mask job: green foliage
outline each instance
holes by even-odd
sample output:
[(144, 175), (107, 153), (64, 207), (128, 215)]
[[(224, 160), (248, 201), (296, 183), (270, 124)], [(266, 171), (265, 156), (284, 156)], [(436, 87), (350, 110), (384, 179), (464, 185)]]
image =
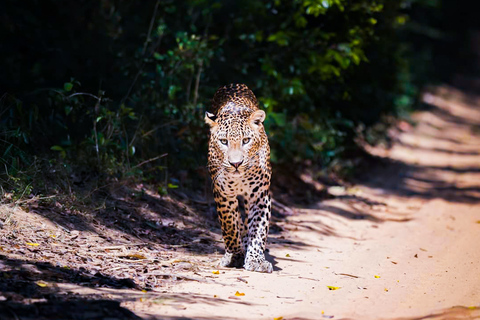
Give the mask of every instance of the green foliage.
[[(398, 36), (409, 22), (408, 13), (402, 8), (413, 1), (360, 0), (352, 2), (347, 0), (195, 1), (146, 1), (136, 2), (116, 0), (61, 2), (50, 0), (22, 3), (6, 0), (1, 11), (10, 13), (0, 20), (0, 26), (6, 31), (0, 56), (5, 72), (0, 84), (7, 92), (0, 102), (2, 163), (9, 171), (9, 176), (30, 166), (34, 155), (118, 177), (138, 176), (162, 182), (161, 194), (179, 185), (167, 172), (185, 170), (191, 173), (205, 170), (208, 130), (203, 122), (203, 115), (215, 90), (222, 85), (234, 82), (245, 83), (254, 91), (267, 111), (266, 127), (270, 137), (273, 162), (288, 162), (309, 159), (325, 166), (355, 147), (354, 140), (359, 127), (369, 128), (387, 114), (399, 114), (410, 108), (418, 91), (418, 83), (412, 80), (412, 67), (409, 63), (407, 41)], [(38, 14), (46, 10), (50, 15)]]

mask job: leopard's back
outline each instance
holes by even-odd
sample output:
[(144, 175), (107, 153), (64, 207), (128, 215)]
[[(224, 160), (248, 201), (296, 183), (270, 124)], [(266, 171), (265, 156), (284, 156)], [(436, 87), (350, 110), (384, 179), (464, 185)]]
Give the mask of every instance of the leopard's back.
[(216, 92), (212, 100), (212, 113), (216, 115), (224, 111), (228, 111), (225, 109), (247, 109), (252, 112), (259, 109), (257, 100), (253, 92), (244, 84), (230, 84), (219, 88)]

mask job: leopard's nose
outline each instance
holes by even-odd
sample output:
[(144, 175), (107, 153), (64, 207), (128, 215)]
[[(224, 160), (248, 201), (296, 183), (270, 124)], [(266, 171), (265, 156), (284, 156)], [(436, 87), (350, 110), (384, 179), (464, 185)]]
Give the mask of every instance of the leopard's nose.
[(237, 169), (239, 168), (239, 167), (243, 162), (243, 160), (242, 160), (238, 162), (231, 162), (229, 163)]

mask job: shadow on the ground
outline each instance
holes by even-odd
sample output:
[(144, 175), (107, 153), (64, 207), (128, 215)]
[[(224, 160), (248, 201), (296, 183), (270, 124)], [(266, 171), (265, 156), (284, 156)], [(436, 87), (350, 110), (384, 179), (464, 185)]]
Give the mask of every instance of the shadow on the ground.
[[(84, 320), (139, 320), (143, 319), (148, 320), (221, 320), (226, 318), (211, 316), (205, 317), (163, 316), (155, 316), (143, 315), (140, 317), (128, 309), (120, 306), (121, 301), (105, 300), (95, 300), (78, 298), (67, 301), (36, 302), (28, 304), (16, 302), (12, 302), (0, 301), (0, 320), (63, 320), (67, 319)], [(215, 302), (230, 302), (232, 301), (215, 298)], [(168, 300), (173, 297), (167, 297)], [(181, 299), (179, 296), (175, 298)]]
[[(459, 168), (447, 166), (430, 166), (414, 165), (386, 158), (378, 158), (372, 157), (371, 163), (375, 163), (376, 169), (371, 171), (368, 178), (362, 177), (357, 178), (362, 184), (375, 189), (382, 190), (383, 193), (396, 195), (404, 197), (415, 197), (428, 200), (435, 199), (442, 199), (451, 202), (465, 203), (472, 204), (480, 203), (480, 186), (464, 187), (459, 186), (441, 179), (436, 180), (421, 177), (430, 172), (433, 174), (444, 171), (445, 172), (465, 174), (480, 172), (480, 167), (463, 167)], [(384, 179), (385, 176), (382, 172), (390, 172), (390, 179)], [(415, 183), (420, 184), (422, 188), (413, 186)]]
[[(60, 266), (56, 266), (49, 262), (45, 262), (22, 260), (9, 258), (1, 254), (0, 257), (0, 292), (5, 296), (9, 296), (10, 293), (14, 294), (20, 294), (22, 297), (39, 299), (50, 296), (58, 291), (54, 285), (42, 285), (43, 281), (57, 283), (70, 283), (88, 287), (129, 288), (138, 289), (136, 285), (131, 279), (125, 278), (121, 279), (99, 273), (92, 273), (82, 268), (78, 269), (79, 270)], [(10, 297), (15, 300), (15, 295)]]
[(420, 316), (400, 318), (395, 318), (391, 320), (435, 320), (458, 319), (480, 319), (480, 307), (473, 307), (455, 306), (450, 308), (449, 308), (435, 312), (430, 313), (424, 316)]
[[(274, 198), (284, 204), (290, 206), (305, 206), (325, 199), (332, 198), (326, 191), (325, 185), (334, 185), (335, 181), (330, 181), (326, 178), (321, 180), (317, 179), (313, 179), (311, 174), (296, 169), (302, 169), (294, 166), (287, 167), (286, 165), (276, 165), (272, 177), (271, 190)], [(280, 214), (283, 212), (276, 212)]]
[[(480, 151), (470, 151), (452, 150), (441, 148), (433, 148), (422, 146), (415, 146), (401, 141), (397, 141), (396, 143), (403, 146), (403, 147), (408, 148), (412, 150), (417, 150), (428, 151), (438, 153), (461, 155), (468, 155), (466, 156), (472, 155), (470, 156), (480, 155)], [(456, 142), (454, 143), (458, 143), (460, 142)]]
[(127, 309), (120, 307), (120, 302), (105, 300), (102, 296), (94, 294), (80, 297), (68, 292), (61, 292), (57, 285), (61, 283), (70, 283), (89, 288), (110, 288), (117, 289), (126, 288), (135, 289), (136, 285), (129, 279), (120, 279), (98, 273), (92, 274), (85, 270), (78, 270), (57, 266), (47, 262), (29, 261), (8, 258), (0, 254), (0, 298), (0, 319), (108, 319), (140, 319)]
[[(428, 100), (432, 104), (425, 104), (424, 108), (445, 125), (453, 125), (462, 137), (462, 141), (450, 136), (444, 128), (435, 126), (428, 121), (422, 122), (422, 125), (433, 126), (436, 133), (420, 133), (433, 141), (447, 142), (451, 145), (451, 149), (443, 147), (414, 146), (397, 139), (395, 143), (414, 152), (416, 150), (427, 151), (431, 158), (454, 156), (459, 166), (425, 165), (414, 163), (408, 163), (388, 158), (381, 158), (366, 154), (369, 169), (367, 174), (361, 174), (357, 176), (357, 181), (372, 188), (381, 189), (384, 193), (407, 197), (415, 197), (423, 199), (441, 199), (451, 202), (474, 204), (480, 202), (480, 184), (464, 186), (458, 183), (456, 179), (447, 178), (456, 174), (461, 175), (476, 174), (480, 173), (480, 161), (475, 165), (475, 157), (480, 155), (480, 146), (472, 142), (472, 136), (477, 142), (480, 125), (480, 120), (469, 114), (478, 114), (479, 96), (474, 97), (464, 94), (454, 88), (450, 88), (446, 91), (439, 90), (434, 98), (432, 94)], [(453, 106), (460, 100), (464, 100), (474, 104)], [(390, 173), (387, 179), (385, 172)]]
[(283, 269), (279, 267), (278, 268), (278, 263), (277, 258), (271, 255), (270, 255), (268, 247), (265, 252), (265, 257), (267, 261), (271, 262), (273, 267), (273, 271), (280, 271)]
[[(30, 210), (42, 216), (47, 218), (67, 231), (77, 230), (98, 233), (108, 229), (119, 231), (130, 237), (130, 241), (136, 242), (140, 241), (162, 245), (166, 250), (172, 246), (183, 248), (187, 251), (199, 254), (209, 254), (220, 250), (218, 243), (214, 241), (210, 232), (220, 233), (219, 227), (216, 223), (216, 215), (212, 207), (205, 203), (197, 203), (188, 199), (181, 200), (174, 196), (163, 197), (157, 194), (131, 189), (120, 185), (114, 192), (100, 190), (93, 194), (91, 201), (95, 206), (87, 207), (82, 210), (72, 210), (67, 207), (53, 204), (33, 206)], [(108, 232), (104, 232), (103, 237), (109, 238)], [(116, 239), (109, 239), (114, 243)]]
[(65, 319), (88, 320), (138, 320), (143, 319), (129, 310), (120, 306), (120, 302), (109, 300), (92, 300), (79, 298), (68, 301), (60, 301), (38, 302), (28, 304), (17, 302), (12, 302), (0, 301), (0, 320), (61, 320)]
[[(80, 270), (56, 266), (48, 262), (28, 261), (13, 259), (0, 255), (0, 320), (13, 319), (17, 320), (46, 319), (53, 320), (60, 319), (111, 320), (142, 319), (120, 303), (134, 302), (141, 298), (150, 303), (182, 307), (196, 303), (208, 304), (213, 306), (221, 304), (249, 304), (240, 300), (215, 298), (211, 295), (191, 294), (187, 295), (173, 294), (167, 294), (151, 291), (142, 291), (129, 279), (120, 279), (98, 273), (92, 274), (86, 270)], [(80, 294), (70, 287), (66, 288), (60, 284), (73, 284), (79, 287), (89, 288), (89, 292)], [(190, 319), (179, 317), (161, 318), (147, 317), (147, 319)], [(110, 289), (122, 289), (113, 291)]]

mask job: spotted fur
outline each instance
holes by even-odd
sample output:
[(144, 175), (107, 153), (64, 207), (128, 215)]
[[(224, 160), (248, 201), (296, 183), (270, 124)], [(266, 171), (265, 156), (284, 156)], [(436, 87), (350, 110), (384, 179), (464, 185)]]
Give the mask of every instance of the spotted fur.
[[(259, 109), (257, 101), (252, 91), (244, 84), (231, 84), (218, 89), (213, 98), (213, 113), (206, 112), (205, 122), (209, 124), (211, 133), (209, 143), (208, 166), (213, 184), (213, 192), (226, 249), (225, 255), (220, 262), (221, 266), (239, 267), (243, 266), (246, 270), (262, 272), (273, 272), (272, 264), (266, 260), (264, 256), (271, 213), (271, 199), (269, 190), (271, 174), (270, 155), (270, 150), (267, 137), (263, 125), (265, 117), (265, 112)], [(243, 196), (247, 221), (244, 222), (239, 211), (238, 196)]]

